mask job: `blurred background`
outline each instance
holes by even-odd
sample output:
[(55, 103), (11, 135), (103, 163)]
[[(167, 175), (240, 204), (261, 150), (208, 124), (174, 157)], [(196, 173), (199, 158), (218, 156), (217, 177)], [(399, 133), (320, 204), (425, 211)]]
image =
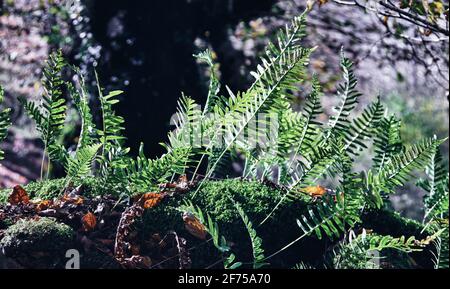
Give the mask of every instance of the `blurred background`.
[[(216, 59), (222, 84), (226, 84), (234, 91), (245, 90), (252, 81), (249, 72), (254, 69), (266, 43), (274, 36), (274, 31), (287, 24), (294, 15), (298, 15), (307, 7), (311, 9), (308, 18), (308, 35), (305, 40), (305, 46), (318, 46), (311, 59), (310, 70), (319, 74), (325, 93), (323, 104), (328, 112), (336, 102), (335, 87), (340, 80), (339, 55), (341, 47), (355, 63), (360, 89), (364, 95), (359, 103), (363, 108), (379, 94), (391, 113), (403, 118), (402, 137), (407, 144), (435, 134), (439, 137), (448, 137), (449, 92), (448, 65), (448, 0), (384, 1), (387, 6), (371, 8), (366, 1), (298, 0), (165, 0), (139, 1), (104, 0), (1, 0), (0, 5), (0, 84), (5, 90), (5, 105), (13, 108), (13, 124), (6, 142), (0, 144), (6, 155), (0, 166), (0, 187), (8, 187), (38, 179), (42, 147), (32, 122), (25, 115), (17, 100), (20, 95), (30, 99), (40, 97), (42, 90), (40, 83), (42, 67), (50, 52), (60, 48), (69, 62), (81, 68), (92, 91), (92, 105), (98, 108), (95, 96), (94, 67), (98, 72), (102, 86), (109, 90), (120, 89), (125, 91), (117, 108), (118, 113), (125, 117), (127, 144), (135, 155), (141, 141), (145, 143), (146, 155), (156, 157), (164, 151), (159, 142), (164, 142), (170, 128), (169, 121), (176, 108), (176, 103), (182, 92), (201, 103), (205, 101), (208, 83), (206, 69), (191, 56), (207, 48), (212, 50)], [(424, 193), (412, 185), (392, 197), (394, 207), (409, 217), (420, 218), (422, 212), (414, 209)], [(78, 126), (67, 126), (64, 141), (69, 146), (75, 142)], [(307, 89), (300, 88), (296, 101), (300, 108)], [(370, 166), (370, 160), (367, 156), (360, 159), (360, 168)], [(77, 115), (74, 109), (68, 116), (68, 122), (77, 123)], [(448, 140), (442, 148), (448, 164)], [(396, 9), (401, 9), (409, 14), (399, 13)], [(425, 21), (410, 21), (418, 17)]]

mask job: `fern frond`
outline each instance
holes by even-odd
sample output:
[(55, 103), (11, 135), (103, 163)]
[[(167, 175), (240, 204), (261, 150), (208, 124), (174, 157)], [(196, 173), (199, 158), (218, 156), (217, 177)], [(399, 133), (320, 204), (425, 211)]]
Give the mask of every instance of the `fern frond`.
[(76, 89), (72, 83), (67, 83), (67, 87), (70, 95), (80, 115), (81, 121), (81, 128), (78, 142), (77, 149), (80, 149), (97, 141), (96, 134), (96, 127), (93, 121), (93, 117), (89, 106), (89, 102), (88, 95), (83, 75), (79, 71), (76, 67), (74, 70), (76, 72), (79, 79), (79, 89)]
[(449, 176), (448, 172), (445, 168), (439, 148), (439, 146), (435, 146), (435, 150), (425, 171), (428, 178), (425, 180), (418, 180), (417, 185), (427, 191), (428, 195), (424, 197), (425, 213), (424, 220), (436, 217), (443, 217), (444, 215), (448, 215), (449, 205)]
[(390, 161), (391, 157), (396, 154), (401, 152), (403, 146), (402, 145), (400, 134), (401, 121), (397, 120), (395, 116), (385, 117), (379, 121), (376, 131), (376, 134), (374, 138), (374, 150), (375, 154), (373, 158), (373, 167), (374, 171), (378, 171), (385, 164)]
[(356, 156), (361, 151), (367, 147), (363, 141), (373, 136), (375, 128), (383, 116), (384, 110), (379, 98), (377, 100), (366, 109), (365, 109), (360, 117), (356, 118), (348, 128), (342, 132), (344, 136), (344, 146), (342, 150), (346, 152)]
[(380, 253), (388, 249), (400, 251), (405, 253), (409, 253), (423, 250), (426, 240), (416, 240), (414, 236), (407, 238), (403, 236), (399, 237), (393, 237), (389, 235), (380, 235), (371, 233), (367, 233), (365, 229), (363, 229), (363, 233), (355, 237), (353, 230), (350, 230), (349, 238), (342, 241), (333, 252), (333, 267), (336, 269), (372, 269), (379, 268), (378, 260), (379, 256), (375, 257), (373, 252), (378, 252)]
[(65, 148), (58, 144), (58, 139), (64, 126), (66, 115), (66, 108), (65, 99), (63, 98), (64, 84), (61, 73), (65, 65), (61, 50), (55, 53), (52, 53), (47, 61), (46, 66), (43, 71), (43, 78), (42, 83), (44, 90), (42, 98), (42, 102), (39, 106), (32, 102), (28, 102), (23, 98), (19, 98), (25, 109), (30, 116), (35, 122), (38, 130), (44, 143), (44, 157), (47, 150), (53, 145), (52, 152), (58, 152), (49, 154), (50, 159), (54, 161), (58, 161), (64, 164), (67, 158), (68, 154)]
[(307, 270), (316, 269), (313, 266), (306, 264), (302, 262), (300, 262), (296, 264), (293, 268), (293, 269), (300, 270)]
[(306, 155), (302, 152), (312, 149), (311, 148), (316, 140), (314, 139), (318, 134), (318, 130), (322, 124), (317, 119), (319, 115), (323, 112), (320, 101), (321, 86), (316, 76), (313, 79), (312, 93), (311, 93), (306, 102), (303, 117), (302, 131), (299, 139), (298, 140), (298, 145), (294, 153), (293, 161), (299, 155)]
[(222, 100), (219, 96), (220, 88), (220, 83), (217, 77), (213, 60), (213, 56), (211, 51), (208, 49), (194, 56), (195, 57), (202, 62), (206, 63), (209, 67), (210, 80), (206, 103), (205, 102), (205, 107), (202, 114), (211, 113), (216, 105), (223, 108)]
[(358, 82), (354, 74), (353, 68), (353, 64), (350, 59), (346, 58), (342, 49), (341, 56), (341, 60), (340, 64), (343, 74), (344, 82), (338, 86), (337, 94), (340, 99), (340, 104), (334, 108), (336, 114), (330, 117), (329, 126), (327, 137), (328, 139), (331, 135), (338, 134), (344, 132), (349, 128), (350, 122), (349, 117), (351, 112), (356, 106), (358, 102), (358, 99), (361, 95), (361, 93), (357, 91), (356, 87)]
[(300, 228), (302, 230), (303, 236), (308, 236), (312, 234), (316, 235), (318, 239), (321, 239), (324, 232), (327, 237), (332, 238), (338, 238), (345, 230), (345, 223), (343, 223), (341, 217), (342, 217), (338, 207), (334, 204), (323, 203), (312, 208), (308, 209), (308, 215), (302, 215), (301, 219), (297, 219), (297, 224)]
[(368, 250), (372, 250), (381, 251), (387, 249), (393, 249), (407, 253), (418, 251), (423, 251), (423, 246), (420, 241), (416, 240), (414, 236), (407, 238), (405, 236), (397, 237), (393, 237), (389, 235), (384, 236), (375, 234), (369, 234), (367, 238), (368, 244)]
[(264, 250), (262, 246), (262, 239), (258, 236), (256, 231), (253, 227), (252, 223), (238, 202), (233, 202), (235, 207), (239, 214), (249, 234), (251, 240), (253, 255), (253, 268), (258, 269), (268, 264), (264, 262), (265, 257), (264, 256)]
[(428, 164), (435, 151), (435, 148), (444, 141), (434, 138), (432, 139), (427, 139), (419, 143), (406, 148), (404, 152), (398, 154), (392, 157), (390, 161), (380, 168), (378, 175), (376, 176), (377, 180), (373, 185), (373, 187), (379, 187), (383, 189), (387, 192), (392, 192), (395, 187), (404, 185), (410, 178), (414, 170), (419, 169), (424, 169)]
[(192, 151), (190, 147), (181, 148), (183, 147), (170, 150), (159, 158), (151, 160), (146, 157), (143, 151), (143, 145), (142, 143), (139, 149), (139, 154), (136, 160), (129, 159), (125, 169), (129, 183), (131, 187), (130, 189), (133, 193), (140, 192), (144, 192), (156, 189), (158, 184), (166, 182), (175, 174), (183, 174), (190, 161), (191, 161)]
[(84, 177), (91, 172), (93, 163), (96, 155), (101, 145), (102, 144), (93, 144), (84, 147), (77, 151), (76, 155), (72, 158), (68, 158), (66, 166), (66, 171), (68, 179), (75, 179)]
[[(11, 110), (10, 108), (6, 108), (0, 111), (0, 142), (4, 140), (7, 136), (7, 131), (11, 124), (10, 115)], [(4, 91), (2, 87), (0, 85), (0, 104), (2, 104), (4, 96)], [(1, 149), (0, 152), (0, 159), (1, 161), (4, 157), (4, 153)]]
[(174, 125), (176, 126), (176, 129), (168, 134), (169, 143), (170, 149), (175, 149), (181, 147), (195, 147), (193, 146), (201, 147), (203, 139), (202, 126), (202, 118), (201, 120), (202, 113), (195, 101), (191, 98), (186, 96), (183, 94), (181, 98), (178, 102), (178, 108)]
[(117, 115), (112, 107), (120, 101), (116, 97), (122, 94), (124, 92), (120, 90), (111, 91), (106, 95), (103, 94), (99, 81), (97, 73), (95, 71), (98, 92), (99, 96), (102, 114), (102, 128), (97, 130), (102, 145), (103, 155), (108, 145), (117, 142), (124, 140), (125, 138), (122, 134), (124, 121), (123, 117)]
[[(263, 64), (257, 67), (257, 71), (252, 73), (256, 80), (247, 92), (241, 94), (235, 95), (229, 90), (230, 98), (224, 111), (220, 111), (216, 105), (216, 113), (225, 116), (221, 123), (222, 133), (218, 133), (218, 137), (207, 150), (210, 150), (215, 143), (224, 143), (224, 148), (206, 174), (206, 179), (210, 177), (222, 157), (234, 144), (255, 117), (260, 112), (278, 111), (286, 108), (289, 104), (287, 99), (288, 91), (292, 89), (292, 85), (299, 82), (302, 78), (305, 66), (307, 62), (312, 49), (303, 48), (298, 44), (304, 33), (305, 14), (293, 19), (291, 26), (287, 28), (285, 32), (280, 32), (278, 36), (278, 45), (269, 44), (266, 54), (262, 59)], [(196, 192), (201, 188), (200, 184)]]
[(440, 236), (436, 238), (433, 242), (435, 249), (434, 251), (430, 251), (433, 257), (433, 261), (434, 267), (436, 269), (449, 269), (449, 254), (450, 256), (449, 249), (449, 235), (448, 222), (445, 229), (445, 230)]

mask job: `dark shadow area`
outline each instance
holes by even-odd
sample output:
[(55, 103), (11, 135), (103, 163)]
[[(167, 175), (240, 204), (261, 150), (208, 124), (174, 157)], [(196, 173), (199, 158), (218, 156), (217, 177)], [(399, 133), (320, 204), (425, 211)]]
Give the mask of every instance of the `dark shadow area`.
[[(152, 157), (160, 155), (164, 150), (158, 143), (165, 141), (169, 126), (170, 117), (175, 111), (177, 100), (182, 92), (203, 103), (206, 96), (206, 84), (202, 83), (199, 69), (192, 55), (198, 52), (194, 44), (196, 37), (205, 38), (214, 47), (224, 47), (222, 43), (227, 42), (227, 28), (239, 21), (269, 12), (274, 0), (234, 1), (185, 1), (177, 0), (139, 1), (141, 2), (114, 0), (97, 0), (91, 5), (93, 36), (103, 48), (98, 70), (103, 86), (109, 89), (121, 89), (125, 91), (122, 103), (117, 107), (117, 111), (126, 118), (126, 134), (129, 145), (135, 153), (141, 141), (146, 144), (146, 153)], [(235, 71), (231, 59), (222, 60), (218, 49), (218, 60), (221, 66), (222, 81), (228, 84)], [(231, 88), (241, 89), (231, 82)]]

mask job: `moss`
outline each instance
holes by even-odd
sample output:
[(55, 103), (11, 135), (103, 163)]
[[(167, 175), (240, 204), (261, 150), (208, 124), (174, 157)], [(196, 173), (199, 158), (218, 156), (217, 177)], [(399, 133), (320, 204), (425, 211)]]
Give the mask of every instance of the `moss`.
[[(118, 196), (127, 191), (124, 185), (111, 182), (105, 183), (100, 178), (92, 177), (86, 177), (74, 183), (74, 186), (82, 185), (82, 193), (84, 196), (91, 197), (99, 195), (108, 194)], [(62, 178), (58, 179), (54, 179), (32, 182), (24, 186), (24, 188), (32, 198), (47, 199), (52, 199), (61, 196), (63, 190), (66, 185), (66, 179)], [(0, 191), (0, 204), (7, 202), (8, 197), (11, 192), (11, 189), (4, 189)]]
[[(394, 237), (406, 236), (404, 237), (414, 236), (417, 240), (423, 239), (432, 234), (433, 233), (426, 230), (423, 232), (424, 227), (420, 222), (402, 217), (399, 213), (392, 211), (381, 209), (383, 210), (376, 210), (370, 211), (363, 215), (363, 227), (367, 229), (371, 229), (375, 232), (381, 235), (390, 235)], [(410, 253), (409, 255), (403, 254), (396, 251), (390, 253), (390, 259), (397, 262), (396, 267), (399, 268), (403, 267), (406, 268), (411, 268), (409, 257), (413, 258), (417, 266), (425, 268), (432, 268), (432, 247), (427, 247), (422, 250), (423, 251)]]
[(272, 188), (260, 183), (237, 179), (229, 179), (221, 181), (206, 182), (201, 189), (193, 199), (193, 202), (209, 213), (214, 217), (217, 222), (226, 223), (233, 223), (240, 218), (231, 200), (233, 200), (240, 203), (243, 209), (250, 218), (255, 221), (260, 221), (271, 211), (282, 196), (280, 189)]
[(46, 267), (51, 263), (53, 268), (62, 266), (61, 261), (64, 260), (66, 250), (73, 246), (74, 232), (72, 228), (64, 224), (56, 222), (53, 218), (41, 218), (37, 220), (32, 219), (28, 220), (21, 219), (15, 224), (6, 229), (4, 236), (0, 242), (0, 246), (6, 256), (14, 258), (24, 266), (33, 268)]
[[(181, 214), (177, 209), (185, 199), (189, 199), (207, 213), (218, 223), (220, 232), (229, 241), (234, 244), (233, 250), (241, 261), (251, 261), (251, 245), (246, 229), (233, 205), (232, 199), (240, 204), (253, 223), (258, 234), (262, 239), (267, 254), (271, 253), (300, 236), (301, 232), (296, 223), (296, 219), (306, 213), (307, 202), (299, 200), (280, 207), (264, 225), (259, 226), (260, 222), (268, 215), (281, 199), (284, 192), (277, 188), (258, 182), (239, 179), (227, 179), (218, 181), (205, 181), (195, 196), (191, 193), (177, 195), (172, 198), (167, 198), (159, 205), (154, 208), (145, 211), (144, 218), (136, 224), (144, 239), (150, 234), (157, 233), (163, 234), (170, 230), (174, 230), (187, 238), (190, 246), (197, 246), (203, 242), (189, 235), (185, 229)], [(418, 239), (424, 238), (427, 233), (421, 234), (423, 226), (418, 222), (401, 217), (398, 213), (386, 210), (374, 210), (363, 214), (361, 227), (372, 229), (379, 234), (397, 236), (414, 236)], [(301, 260), (307, 263), (320, 265), (323, 260), (323, 248), (330, 246), (335, 240), (319, 240), (314, 237), (306, 237), (301, 241), (271, 260), (271, 264), (275, 267), (289, 267)], [(64, 185), (64, 179), (53, 180), (32, 183), (24, 187), (32, 197), (47, 199), (59, 196), (61, 189)], [(110, 183), (105, 184), (95, 177), (87, 177), (80, 182), (83, 186), (82, 194), (88, 197), (107, 193), (115, 195), (125, 192), (125, 188)], [(192, 258), (193, 262), (202, 261), (194, 267), (205, 267), (218, 260), (217, 250), (210, 244), (202, 244), (201, 249), (192, 251)], [(429, 253), (411, 253), (422, 267), (428, 267), (430, 258)]]
[(385, 210), (374, 210), (366, 213), (362, 218), (364, 227), (368, 229), (372, 229), (379, 234), (384, 235), (391, 235), (395, 237), (406, 236), (414, 236), (419, 239), (427, 236), (427, 232), (421, 233), (423, 229), (423, 225), (415, 220), (408, 219), (403, 217), (398, 213), (393, 211)]
[(1, 190), (0, 191), (0, 204), (6, 203), (9, 195), (10, 191), (9, 189), (3, 189)]
[[(185, 199), (191, 199), (193, 203), (201, 208), (203, 212), (207, 212), (218, 225), (220, 233), (230, 242), (234, 244), (233, 250), (239, 260), (251, 261), (251, 244), (245, 227), (231, 200), (239, 202), (246, 213), (252, 221), (259, 235), (263, 240), (264, 247), (268, 253), (284, 246), (289, 241), (298, 237), (302, 233), (296, 224), (296, 219), (306, 210), (306, 203), (299, 201), (280, 208), (263, 226), (257, 226), (273, 209), (281, 199), (283, 192), (276, 188), (258, 182), (239, 179), (227, 179), (218, 181), (206, 181), (196, 195), (183, 195), (168, 199), (153, 209), (146, 211), (141, 227), (144, 232), (155, 233), (153, 232), (164, 233), (170, 230), (186, 233), (181, 215), (176, 209)], [(307, 261), (322, 257), (324, 240), (318, 240), (314, 238), (304, 238), (305, 242), (297, 244), (292, 248), (298, 252), (298, 256), (284, 252), (270, 261), (274, 266), (281, 267), (285, 264), (293, 265), (298, 262), (299, 256), (303, 256)], [(218, 260), (217, 251), (211, 244), (203, 244), (188, 234), (184, 234), (192, 246), (199, 245), (201, 249), (191, 251), (193, 262), (203, 261), (193, 265), (196, 267), (205, 267)]]

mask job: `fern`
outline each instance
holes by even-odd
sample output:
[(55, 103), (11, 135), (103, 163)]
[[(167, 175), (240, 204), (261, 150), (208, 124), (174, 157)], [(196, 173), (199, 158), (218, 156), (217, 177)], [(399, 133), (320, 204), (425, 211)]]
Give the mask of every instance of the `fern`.
[(124, 121), (123, 117), (116, 115), (115, 111), (111, 107), (119, 102), (119, 100), (115, 98), (124, 92), (120, 90), (111, 91), (106, 95), (103, 94), (99, 81), (97, 73), (95, 73), (96, 76), (97, 88), (99, 96), (102, 115), (102, 128), (97, 130), (97, 133), (100, 137), (100, 141), (102, 145), (102, 157), (105, 153), (109, 146), (113, 146), (126, 138), (121, 134), (124, 129), (123, 125)]
[(399, 237), (393, 237), (389, 235), (381, 235), (372, 233), (368, 233), (363, 229), (362, 235), (354, 236), (354, 231), (350, 231), (348, 240), (344, 239), (333, 252), (333, 267), (336, 269), (370, 269), (379, 268), (378, 261), (381, 257), (374, 254), (376, 251), (381, 253), (385, 250), (395, 250), (406, 253), (422, 251), (425, 244), (429, 242), (429, 240), (416, 240), (414, 236), (407, 238), (403, 236)]
[(64, 164), (68, 156), (67, 152), (63, 146), (57, 142), (63, 128), (66, 115), (66, 108), (65, 99), (63, 98), (64, 82), (61, 76), (62, 70), (65, 65), (61, 50), (56, 53), (52, 53), (49, 58), (43, 72), (43, 79), (42, 83), (44, 90), (42, 98), (42, 102), (39, 106), (32, 102), (28, 102), (23, 98), (18, 98), (30, 116), (35, 122), (38, 130), (44, 143), (44, 150), (41, 168), (41, 179), (43, 176), (43, 165), (47, 152), (51, 160), (58, 161)]
[(446, 214), (448, 215), (449, 204), (449, 176), (444, 166), (441, 154), (437, 145), (430, 160), (430, 161), (425, 170), (428, 179), (424, 180), (418, 180), (417, 185), (429, 193), (425, 198), (424, 202), (425, 206), (425, 212), (424, 221), (429, 218), (441, 217)]
[[(7, 132), (10, 125), (11, 125), (10, 116), (11, 108), (7, 108), (0, 111), (0, 142), (4, 140), (7, 136)], [(0, 85), (0, 105), (3, 101), (4, 95), (4, 91), (2, 87)], [(0, 159), (1, 161), (4, 157), (4, 153), (0, 148)]]
[(288, 103), (286, 96), (289, 89), (292, 88), (292, 84), (301, 80), (303, 69), (312, 50), (303, 48), (298, 44), (304, 33), (305, 14), (293, 20), (290, 28), (286, 29), (286, 32), (280, 32), (278, 36), (278, 41), (277, 45), (269, 44), (266, 56), (262, 58), (263, 66), (258, 66), (256, 72), (252, 73), (256, 80), (247, 92), (236, 95), (229, 90), (230, 97), (225, 110), (221, 110), (216, 105), (215, 112), (224, 117), (220, 121), (222, 129), (222, 133), (217, 133), (218, 137), (208, 146), (207, 151), (211, 150), (215, 143), (221, 142), (223, 137), (224, 149), (218, 155), (215, 162), (212, 164), (206, 174), (206, 178), (210, 177), (223, 156), (234, 144), (239, 137), (259, 112), (268, 111), (277, 111), (285, 107)]
[(436, 238), (433, 242), (435, 249), (434, 251), (431, 251), (433, 258), (432, 260), (434, 264), (434, 268), (437, 269), (448, 269), (449, 267), (449, 232), (448, 223), (443, 226), (439, 226), (437, 227), (441, 227), (445, 228), (441, 235)]
[(254, 269), (258, 269), (268, 264), (264, 262), (265, 257), (264, 256), (264, 250), (262, 247), (262, 238), (258, 237), (257, 233), (253, 227), (252, 223), (238, 202), (233, 202), (235, 207), (241, 218), (249, 234), (251, 240), (253, 255), (253, 267)]
[(316, 136), (321, 125), (320, 121), (317, 121), (317, 117), (323, 112), (321, 106), (320, 102), (320, 98), (321, 88), (319, 83), (317, 77), (313, 77), (313, 83), (312, 92), (307, 101), (305, 105), (305, 112), (303, 117), (302, 130), (300, 137), (298, 139), (298, 145), (295, 151), (293, 159), (294, 161), (298, 154), (302, 154), (303, 151), (310, 150), (313, 145)]
[(93, 144), (84, 147), (77, 151), (76, 155), (72, 158), (68, 158), (66, 166), (67, 179), (76, 179), (81, 178), (87, 175), (91, 172), (92, 166), (96, 155), (101, 145), (99, 144)]
[(376, 172), (386, 164), (396, 154), (401, 152), (403, 146), (401, 140), (400, 135), (400, 131), (401, 121), (397, 120), (394, 115), (387, 118), (385, 117), (379, 122), (377, 127), (376, 132), (374, 139), (375, 155), (373, 158), (373, 170)]
[(371, 137), (374, 133), (375, 128), (383, 116), (384, 110), (379, 98), (373, 104), (363, 111), (362, 115), (354, 120), (352, 124), (343, 132), (344, 138), (344, 146), (342, 150), (349, 153), (353, 155), (358, 155), (358, 152), (363, 149), (367, 148), (363, 141)]
[(443, 140), (431, 139), (427, 139), (419, 143), (406, 148), (404, 152), (398, 154), (392, 157), (390, 161), (380, 168), (379, 172), (373, 185), (373, 187), (378, 187), (385, 190), (387, 193), (392, 192), (395, 187), (404, 185), (412, 175), (413, 171), (417, 169), (421, 169), (425, 168), (435, 151), (436, 147), (440, 145), (443, 141)]
[(158, 184), (168, 181), (175, 174), (183, 174), (191, 157), (191, 150), (188, 148), (177, 148), (169, 151), (158, 159), (148, 159), (143, 152), (143, 144), (141, 144), (138, 157), (135, 159), (129, 159), (125, 169), (131, 192), (143, 192), (156, 189)]
[(361, 93), (357, 91), (356, 87), (357, 85), (357, 80), (354, 74), (353, 68), (353, 64), (350, 59), (346, 58), (342, 49), (341, 56), (341, 63), (340, 63), (343, 74), (344, 82), (339, 85), (337, 92), (338, 96), (340, 99), (340, 104), (334, 108), (336, 114), (330, 117), (329, 128), (326, 139), (327, 139), (333, 135), (338, 134), (345, 132), (350, 124), (349, 116), (351, 111), (355, 108)]
[(210, 79), (209, 86), (206, 103), (205, 102), (205, 107), (202, 114), (204, 115), (207, 113), (212, 113), (216, 104), (223, 109), (223, 105), (221, 102), (221, 98), (219, 97), (220, 87), (220, 83), (217, 77), (213, 60), (213, 56), (211, 51), (208, 49), (194, 56), (195, 57), (202, 62), (207, 64), (209, 67)]
[(72, 83), (67, 83), (67, 87), (70, 95), (80, 115), (81, 121), (81, 128), (78, 142), (77, 149), (80, 149), (97, 141), (96, 131), (96, 127), (93, 121), (93, 117), (89, 105), (88, 93), (83, 75), (80, 73), (78, 69), (74, 68), (74, 70), (77, 74), (79, 81), (79, 89), (76, 89)]

